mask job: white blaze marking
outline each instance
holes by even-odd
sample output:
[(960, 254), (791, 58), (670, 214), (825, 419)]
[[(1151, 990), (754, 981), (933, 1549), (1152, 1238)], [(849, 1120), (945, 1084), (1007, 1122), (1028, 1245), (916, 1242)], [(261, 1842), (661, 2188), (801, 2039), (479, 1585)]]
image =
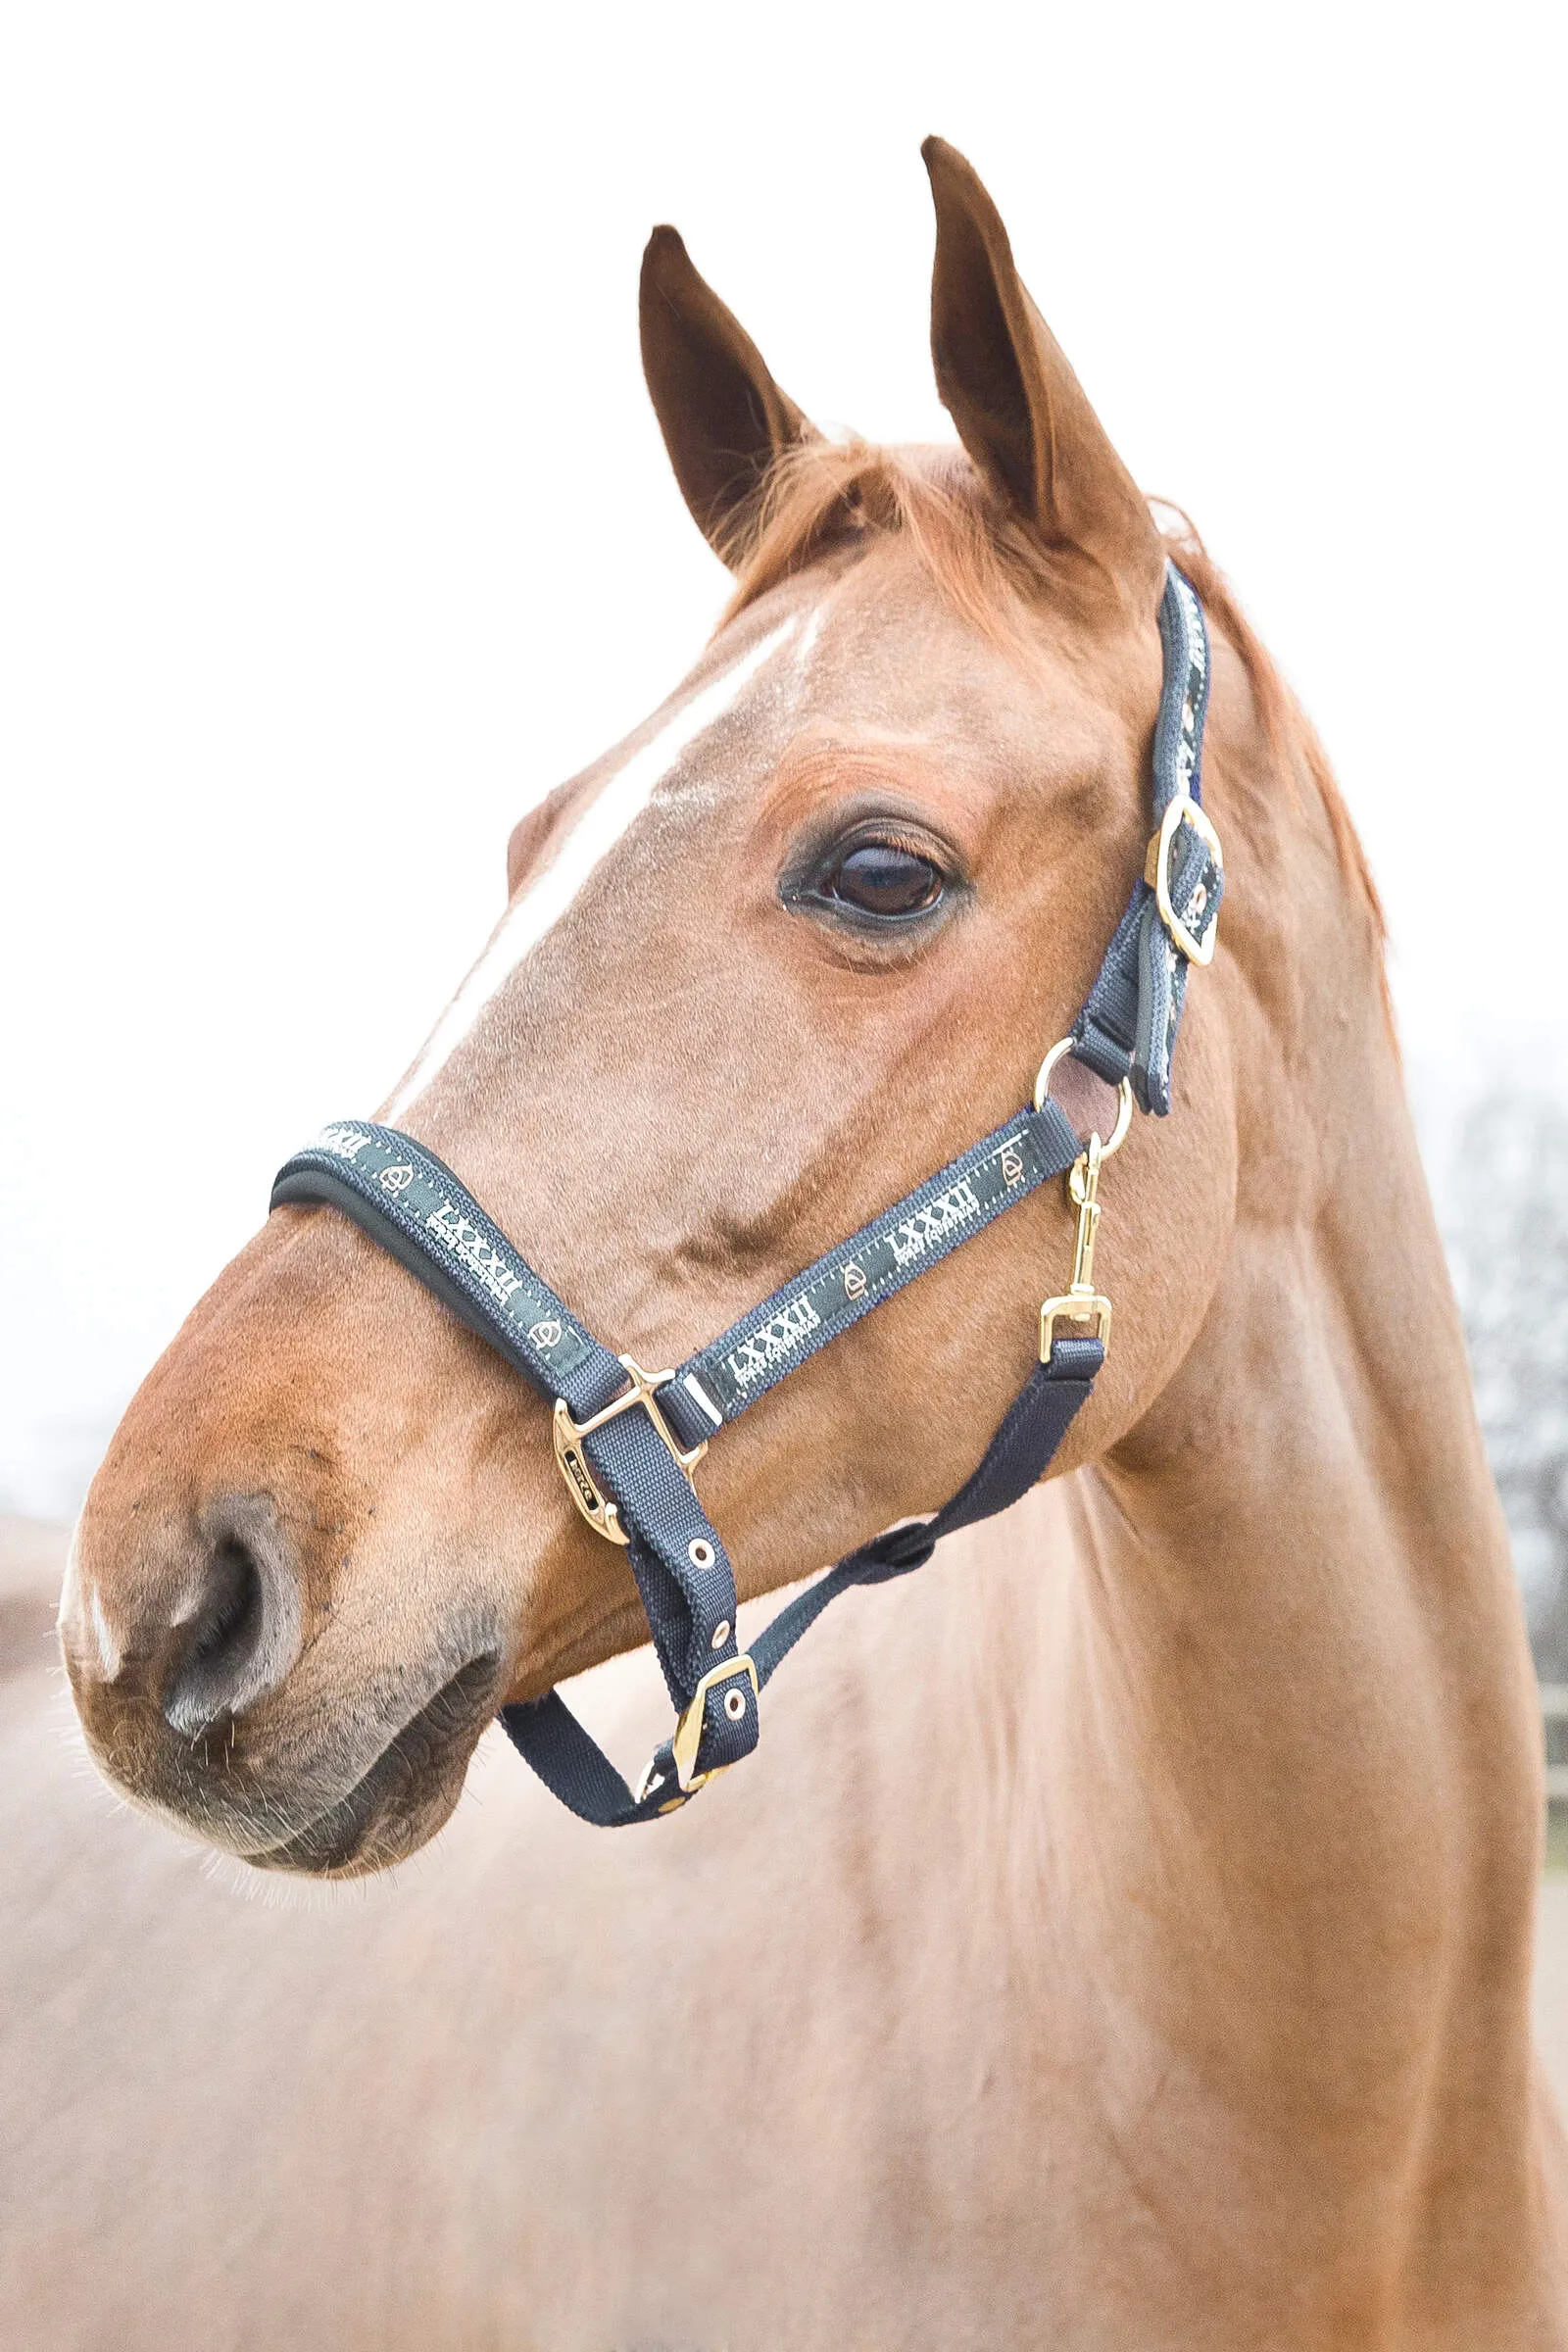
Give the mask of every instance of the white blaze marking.
[(731, 709), (753, 677), (799, 626), (799, 615), (790, 617), (687, 703), (611, 777), (582, 812), (547, 866), (505, 913), (480, 957), (447, 1008), (410, 1073), (382, 1116), (389, 1124), (400, 1118), (474, 1028), (484, 1010), (531, 950), (565, 913), (592, 873), (645, 808), (657, 787), (700, 735)]
[(91, 1632), (97, 1649), (100, 1670), (105, 1680), (114, 1680), (122, 1664), (121, 1648), (109, 1626), (97, 1588), (88, 1585), (81, 1572), (79, 1552), (80, 1521), (78, 1517), (69, 1547), (58, 1618), (59, 1629), (69, 1637), (73, 1624), (81, 1627), (85, 1616), (85, 1629)]
[(90, 1607), (91, 1624), (96, 1638), (102, 1671), (107, 1680), (113, 1680), (119, 1672), (121, 1661), (120, 1650), (107, 1623), (98, 1592), (94, 1588)]
[(79, 1609), (81, 1598), (81, 1583), (79, 1563), (79, 1515), (70, 1541), (61, 1596), (57, 1616), (57, 1628), (63, 1632), (66, 1628), (68, 1617)]
[(810, 612), (796, 648), (794, 660), (797, 669), (803, 671), (808, 667), (819, 636), (829, 600), (825, 597)]

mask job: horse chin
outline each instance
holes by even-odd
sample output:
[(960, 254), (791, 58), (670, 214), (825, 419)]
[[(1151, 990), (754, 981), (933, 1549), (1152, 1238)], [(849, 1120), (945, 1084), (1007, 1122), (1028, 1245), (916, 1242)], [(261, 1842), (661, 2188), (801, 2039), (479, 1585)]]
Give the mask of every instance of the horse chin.
[(254, 1868), (339, 1879), (368, 1875), (405, 1860), (438, 1833), (458, 1804), (473, 1750), (494, 1710), (500, 1678), (500, 1659), (488, 1652), (463, 1666), (388, 1742), (357, 1782), (305, 1826), (274, 1845), (246, 1851), (242, 1858)]

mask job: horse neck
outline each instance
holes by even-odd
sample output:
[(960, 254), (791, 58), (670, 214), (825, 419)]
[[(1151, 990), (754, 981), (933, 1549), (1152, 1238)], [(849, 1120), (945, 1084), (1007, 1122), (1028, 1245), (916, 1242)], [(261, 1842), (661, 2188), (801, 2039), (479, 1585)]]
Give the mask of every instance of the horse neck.
[(1539, 1732), (1504, 1526), (1478, 1433), (1459, 1323), (1390, 1045), (1380, 1037), (1350, 1083), (1339, 1079), (1311, 1122), (1336, 1138), (1325, 1182), (1283, 1218), (1263, 1195), (1240, 1207), (1219, 1288), (1196, 1345), (1141, 1425), (1093, 1473), (1082, 1507), (1098, 1570), (1085, 1589), (1093, 1658), (1129, 1682), (1128, 1700), (1179, 1699), (1200, 1775), (1275, 1755), (1265, 1821), (1247, 1808), (1265, 1836), (1329, 1841), (1346, 1861), (1359, 1835), (1367, 1873), (1386, 1883), (1391, 1838), (1414, 1868), (1432, 1867), (1434, 1841), (1465, 1846), (1464, 1863), (1483, 1882), (1498, 1867), (1522, 1885), (1533, 1876)]
[[(1396, 1743), (1412, 1740), (1411, 1714), (1428, 1704), (1443, 1716), (1445, 1786), (1471, 1761), (1482, 1810), (1491, 1790), (1533, 1826), (1534, 1767), (1516, 1752), (1522, 1709), (1530, 1760), (1537, 1744), (1531, 1681), (1504, 1525), (1479, 1435), (1461, 1328), (1425, 1183), (1382, 989), (1381, 947), (1361, 903), (1337, 869), (1326, 886), (1324, 845), (1310, 821), (1273, 844), (1274, 931), (1243, 944), (1254, 966), (1231, 992), (1228, 1044), (1237, 1106), (1237, 1209), (1219, 1281), (1196, 1344), (1142, 1422), (1100, 1468), (1102, 1541), (1146, 1566), (1133, 1580), (1159, 1622), (1170, 1607), (1240, 1666), (1300, 1690), (1321, 1723), (1359, 1690)], [(1317, 1759), (1330, 1784), (1358, 1767), (1350, 1739)]]
[[(1411, 2146), (1492, 2129), (1495, 2163), (1512, 2178), (1529, 2055), (1527, 1976), (1539, 1826), (1539, 1727), (1506, 1538), (1476, 1427), (1464, 1350), (1380, 995), (1376, 942), (1347, 905), (1339, 937), (1314, 918), (1316, 955), (1280, 988), (1278, 937), (1231, 992), (1226, 1019), (1242, 1130), (1235, 1221), (1220, 1277), (1197, 1342), (1137, 1427), (1102, 1460), (1020, 1515), (1008, 1582), (1054, 1587), (1048, 1637), (1037, 1646), (1035, 1884), (1055, 1886), (1054, 1928), (1084, 1962), (1094, 2003), (1137, 2011), (1139, 2046), (1222, 2056), (1235, 2103), (1271, 2118), (1290, 2070), (1316, 2092), (1315, 2119), (1365, 2147), (1366, 2179), (1407, 2180)], [(1289, 1037), (1269, 1023), (1270, 995), (1291, 1008)]]

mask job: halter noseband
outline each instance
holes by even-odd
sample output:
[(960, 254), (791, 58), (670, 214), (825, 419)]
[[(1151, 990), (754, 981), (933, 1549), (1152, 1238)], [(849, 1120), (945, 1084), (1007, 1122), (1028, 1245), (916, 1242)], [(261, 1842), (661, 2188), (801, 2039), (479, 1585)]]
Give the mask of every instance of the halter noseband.
[[(841, 1591), (898, 1577), (925, 1563), (943, 1535), (1005, 1509), (1044, 1474), (1104, 1359), (1112, 1309), (1092, 1283), (1100, 1171), (1127, 1133), (1134, 1095), (1144, 1111), (1169, 1112), (1171, 1066), (1190, 964), (1211, 961), (1224, 874), (1219, 841), (1200, 804), (1200, 755), (1211, 669), (1201, 605), (1186, 576), (1168, 563), (1158, 617), (1164, 673), (1152, 759), (1154, 831), (1144, 871), (1074, 1029), (1045, 1057), (1030, 1105), (785, 1285), (678, 1368), (654, 1373), (605, 1348), (575, 1318), (438, 1157), (398, 1129), (356, 1120), (331, 1126), (279, 1170), (270, 1204), (328, 1203), (352, 1218), (552, 1402), (556, 1461), (578, 1511), (606, 1539), (625, 1546), (678, 1720), (633, 1791), (556, 1692), (501, 1710), (511, 1740), (560, 1800), (598, 1827), (644, 1821), (674, 1809), (758, 1743), (760, 1692), (789, 1650)], [(691, 1479), (711, 1438), (808, 1357), (1053, 1177), (1065, 1174), (1080, 1217), (1070, 1289), (1041, 1305), (1039, 1360), (969, 1480), (934, 1517), (906, 1522), (862, 1544), (786, 1606), (746, 1653), (738, 1649), (734, 1572)], [(1048, 1088), (1056, 1061), (1069, 1053), (1120, 1091), (1113, 1136), (1082, 1143)]]

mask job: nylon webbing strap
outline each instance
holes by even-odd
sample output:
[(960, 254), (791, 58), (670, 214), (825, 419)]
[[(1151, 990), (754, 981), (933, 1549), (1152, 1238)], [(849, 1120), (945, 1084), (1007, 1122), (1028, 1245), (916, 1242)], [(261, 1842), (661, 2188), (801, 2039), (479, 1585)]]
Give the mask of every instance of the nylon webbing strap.
[[(1111, 1085), (1129, 1077), (1142, 1108), (1162, 1115), (1170, 1111), (1172, 1063), (1186, 991), (1189, 960), (1162, 919), (1153, 886), (1141, 877), (1072, 1035), (1075, 1054)], [(1210, 651), (1200, 603), (1185, 575), (1169, 561), (1158, 617), (1164, 675), (1152, 757), (1152, 804), (1155, 834), (1173, 802), (1183, 798), (1201, 808), (1201, 744), (1210, 685)], [(1223, 891), (1223, 871), (1195, 823), (1178, 822), (1169, 850), (1169, 894), (1173, 910), (1194, 937), (1204, 938), (1215, 920)]]
[(1057, 1104), (1048, 1098), (1041, 1111), (1027, 1108), (782, 1287), (681, 1367), (674, 1384), (680, 1412), (705, 1436), (733, 1419), (791, 1371), (923, 1271), (940, 1261), (1019, 1200), (1071, 1167), (1084, 1147)]
[(862, 1545), (794, 1599), (754, 1643), (751, 1651), (762, 1685), (837, 1594), (855, 1586), (888, 1581), (926, 1564), (942, 1537), (1006, 1509), (1046, 1473), (1074, 1416), (1089, 1396), (1105, 1351), (1097, 1338), (1055, 1340), (1048, 1363), (1037, 1364), (971, 1478), (935, 1517), (908, 1521)]

